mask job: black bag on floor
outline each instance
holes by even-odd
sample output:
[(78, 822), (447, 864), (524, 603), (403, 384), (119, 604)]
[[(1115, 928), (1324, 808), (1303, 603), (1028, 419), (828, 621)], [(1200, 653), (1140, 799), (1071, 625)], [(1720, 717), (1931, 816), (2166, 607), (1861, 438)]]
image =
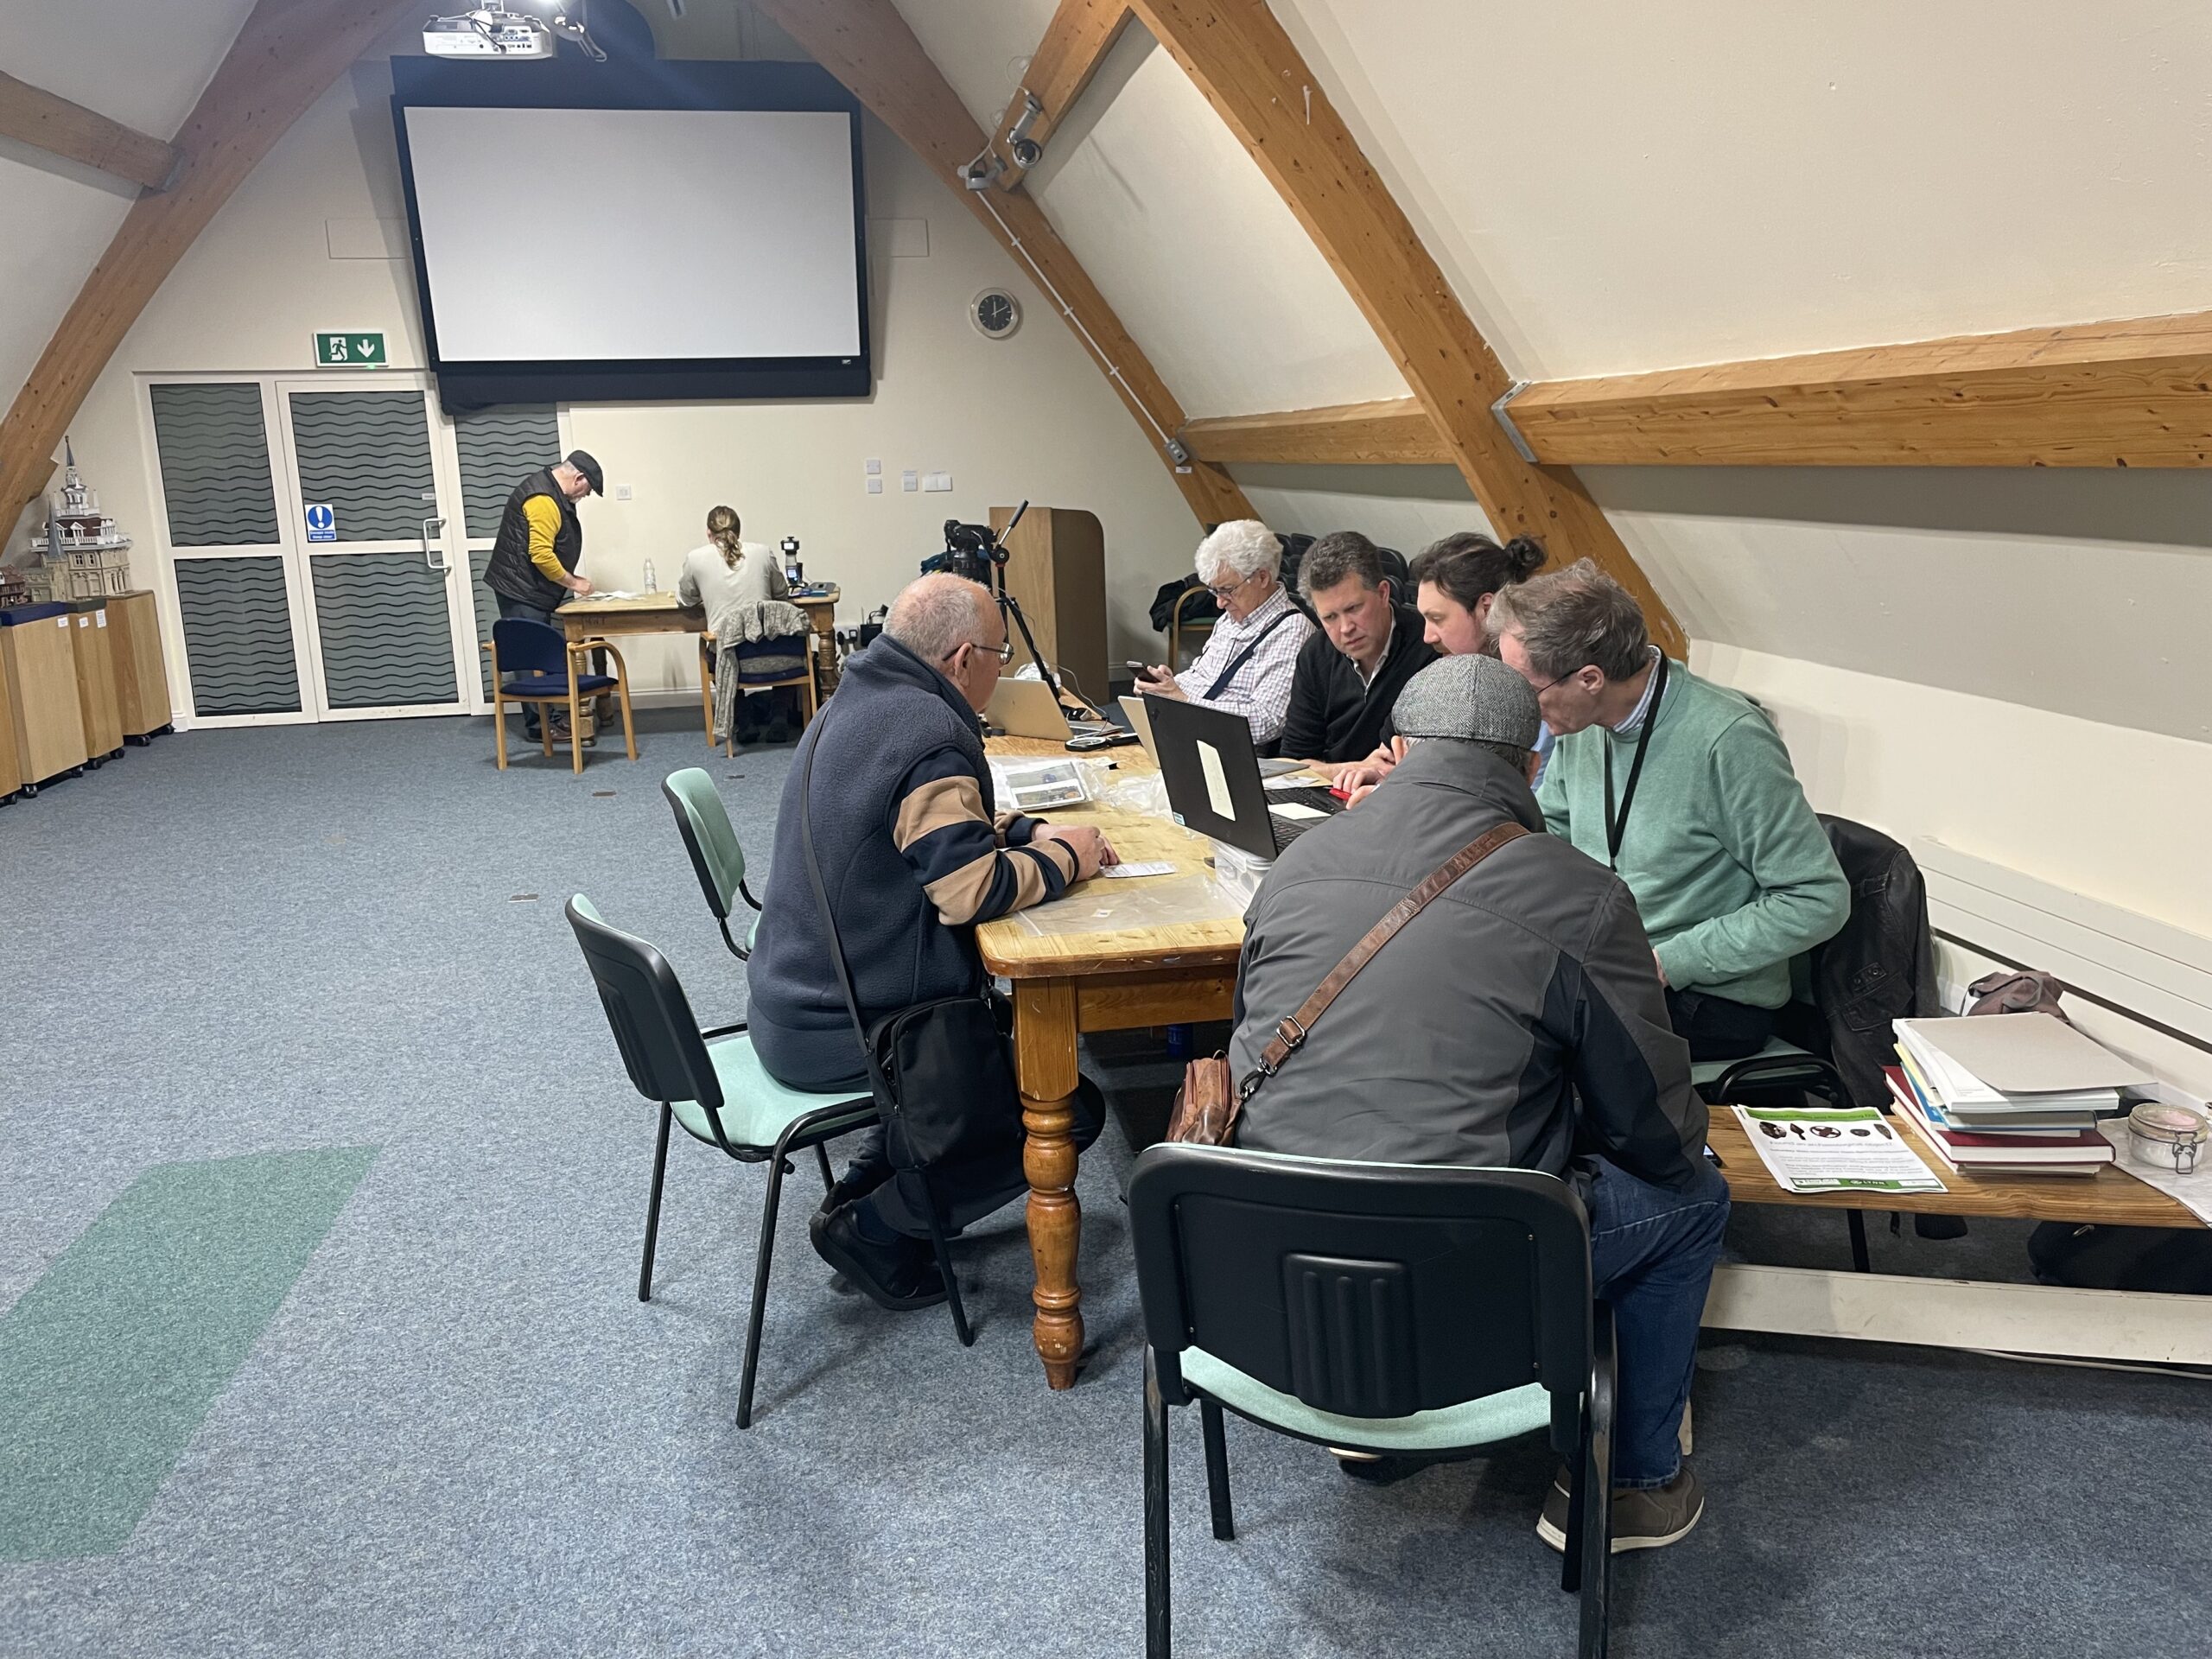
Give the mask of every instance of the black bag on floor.
[(2028, 1242), (2029, 1259), (2038, 1281), (2044, 1284), (2094, 1289), (2212, 1294), (2212, 1230), (2150, 1228), (2046, 1222), (2033, 1229)]

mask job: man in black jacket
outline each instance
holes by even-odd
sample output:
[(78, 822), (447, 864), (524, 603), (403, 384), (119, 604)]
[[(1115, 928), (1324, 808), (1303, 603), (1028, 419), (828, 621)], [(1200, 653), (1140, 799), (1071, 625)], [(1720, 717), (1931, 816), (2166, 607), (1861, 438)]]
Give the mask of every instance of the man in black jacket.
[(1344, 531), (1321, 537), (1306, 550), (1298, 575), (1301, 594), (1321, 628), (1300, 649), (1279, 753), (1332, 773), (1338, 766), (1364, 760), (1394, 734), (1390, 710), (1405, 683), (1438, 655), (1424, 640), (1424, 620), (1393, 592), (1377, 547), (1358, 532)]
[[(1229, 1058), (1237, 1077), (1249, 1072), (1277, 1027), (1392, 907), (1471, 840), (1509, 821), (1533, 832), (1501, 848), (1410, 920), (1343, 990), (1300, 1047), (1251, 1096), (1238, 1122), (1237, 1145), (1262, 1152), (1394, 1163), (1514, 1166), (1569, 1179), (1589, 1208), (1594, 1285), (1617, 1317), (1619, 1363), (1613, 1522), (1616, 1550), (1673, 1543), (1697, 1523), (1703, 1492), (1677, 1450), (1702, 1308), (1729, 1208), (1726, 1184), (1702, 1154), (1707, 1109), (1690, 1088), (1687, 1045), (1675, 1033), (1635, 902), (1620, 878), (1544, 829), (1529, 781), (1539, 718), (1534, 693), (1516, 672), (1488, 656), (1457, 656), (1431, 664), (1398, 698), (1396, 721), (1409, 753), (1361, 808), (1317, 825), (1283, 849), (1248, 912)], [(1538, 1532), (1563, 1548), (1567, 1496), (1563, 1478), (1547, 1497)]]
[[(603, 493), (603, 474), (594, 457), (579, 449), (563, 460), (531, 474), (515, 487), (505, 504), (483, 579), (494, 595), (501, 619), (518, 617), (551, 626), (554, 611), (570, 597), (591, 594), (593, 583), (575, 572), (582, 553), (582, 532), (574, 504), (587, 493)], [(524, 703), (526, 741), (538, 742), (539, 704)]]

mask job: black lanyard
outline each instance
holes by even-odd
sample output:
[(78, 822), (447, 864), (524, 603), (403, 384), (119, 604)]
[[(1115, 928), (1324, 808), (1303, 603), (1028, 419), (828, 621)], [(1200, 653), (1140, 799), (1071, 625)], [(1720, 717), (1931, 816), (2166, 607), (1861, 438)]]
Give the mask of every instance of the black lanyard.
[(1669, 660), (1662, 652), (1658, 658), (1650, 702), (1639, 731), (1633, 761), (1616, 816), (1611, 733), (1606, 735), (1605, 750), (1605, 824), (1610, 868), (1615, 868), (1639, 779), (1651, 731), (1659, 715), (1668, 677)]

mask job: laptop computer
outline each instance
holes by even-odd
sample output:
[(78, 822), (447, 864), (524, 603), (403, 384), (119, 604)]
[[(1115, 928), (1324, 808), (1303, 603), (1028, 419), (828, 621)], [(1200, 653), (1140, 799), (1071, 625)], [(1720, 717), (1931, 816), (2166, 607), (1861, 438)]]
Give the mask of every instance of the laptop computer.
[(1109, 723), (1080, 719), (1071, 721), (1052, 689), (1041, 681), (1007, 677), (999, 680), (983, 715), (990, 725), (1010, 735), (1065, 742), (1071, 735), (1109, 734), (1115, 729)]
[(1172, 813), (1179, 825), (1228, 842), (1259, 858), (1271, 859), (1300, 834), (1343, 809), (1344, 803), (1322, 785), (1267, 789), (1247, 720), (1242, 715), (1171, 698), (1159, 698), (1147, 708), (1155, 752)]
[(1159, 761), (1159, 754), (1154, 744), (1149, 715), (1143, 696), (1120, 696), (1118, 702), (1131, 729), (1136, 734), (1145, 751), (1156, 766)]

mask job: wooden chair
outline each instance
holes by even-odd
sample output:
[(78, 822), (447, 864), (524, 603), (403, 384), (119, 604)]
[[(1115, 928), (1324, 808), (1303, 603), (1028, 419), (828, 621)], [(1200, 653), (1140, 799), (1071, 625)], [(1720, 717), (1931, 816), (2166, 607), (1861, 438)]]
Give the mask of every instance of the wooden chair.
[(1169, 631), (1169, 666), (1179, 672), (1188, 665), (1182, 655), (1185, 636), (1189, 636), (1199, 650), (1215, 627), (1219, 617), (1190, 617), (1185, 615), (1186, 609), (1200, 598), (1212, 603), (1212, 596), (1206, 588), (1200, 586), (1187, 588), (1177, 596), (1171, 614)]
[[(637, 754), (626, 665), (619, 649), (602, 638), (567, 644), (560, 629), (523, 618), (503, 618), (493, 623), (493, 639), (482, 646), (490, 655), (498, 767), (507, 769), (504, 704), (508, 702), (539, 704), (543, 753), (549, 760), (554, 753), (548, 706), (565, 707), (569, 714), (573, 770), (580, 775), (583, 768), (581, 720), (584, 702), (613, 690), (619, 697), (628, 758), (634, 762)], [(613, 662), (613, 675), (580, 671), (590, 652), (603, 650)]]
[[(804, 661), (799, 672), (773, 679), (756, 682), (740, 677), (740, 697), (748, 692), (791, 686), (801, 688), (802, 731), (819, 710), (814, 657), (817, 636), (811, 629), (800, 637)], [(703, 722), (707, 747), (714, 748), (713, 724), (715, 699), (715, 645), (710, 636), (702, 632), (699, 644), (699, 669)], [(734, 757), (735, 753), (734, 726), (726, 735), (725, 755)]]

